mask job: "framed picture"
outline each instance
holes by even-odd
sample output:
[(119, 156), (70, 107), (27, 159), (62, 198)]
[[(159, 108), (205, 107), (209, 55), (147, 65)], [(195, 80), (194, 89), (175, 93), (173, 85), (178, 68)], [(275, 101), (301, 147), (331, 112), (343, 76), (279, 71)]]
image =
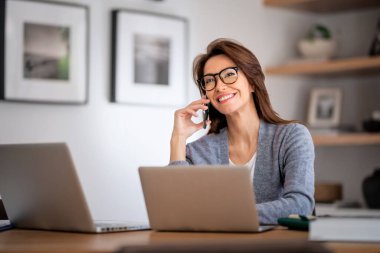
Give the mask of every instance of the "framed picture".
[(331, 128), (338, 127), (340, 122), (342, 102), (342, 93), (341, 89), (337, 88), (315, 88), (311, 90), (308, 117), (308, 123), (310, 127), (319, 128)]
[(1, 4), (1, 43), (0, 47), (1, 53), (1, 80), (0, 99), (14, 101), (82, 104), (87, 102), (88, 84), (88, 8), (84, 6), (54, 2), (31, 1), (21, 0), (3, 0)]
[(113, 10), (112, 15), (112, 79), (111, 102), (166, 106), (175, 106), (184, 104), (186, 100), (186, 82), (187, 76), (186, 67), (186, 45), (187, 23), (186, 19), (171, 16), (167, 16), (143, 12), (123, 10)]

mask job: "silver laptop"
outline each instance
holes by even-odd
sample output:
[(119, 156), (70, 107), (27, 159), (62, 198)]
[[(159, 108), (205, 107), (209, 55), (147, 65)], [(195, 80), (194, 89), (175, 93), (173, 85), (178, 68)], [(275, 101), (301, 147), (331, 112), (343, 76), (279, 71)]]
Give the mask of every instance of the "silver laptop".
[(255, 198), (248, 168), (236, 166), (232, 167), (226, 166), (194, 166), (186, 167), (168, 166), (166, 167), (139, 167), (139, 173), (141, 182), (150, 225), (152, 229), (162, 231), (212, 231), (235, 232), (261, 232), (272, 228), (275, 226), (260, 226), (255, 203)]
[(51, 143), (47, 144), (14, 144), (0, 145), (0, 193), (9, 219), (14, 227), (22, 228), (85, 232), (96, 233), (135, 230), (146, 229), (150, 227), (146, 224), (132, 222), (106, 221), (98, 222), (93, 221), (83, 192), (68, 148), (65, 143)]

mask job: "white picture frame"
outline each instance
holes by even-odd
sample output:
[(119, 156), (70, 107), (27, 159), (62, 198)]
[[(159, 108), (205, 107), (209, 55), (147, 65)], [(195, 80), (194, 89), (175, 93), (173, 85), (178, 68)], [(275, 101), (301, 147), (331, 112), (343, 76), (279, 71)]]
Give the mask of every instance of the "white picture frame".
[(308, 117), (308, 125), (313, 128), (335, 128), (339, 127), (341, 117), (342, 103), (342, 89), (335, 87), (321, 87), (311, 89), (309, 104)]
[(187, 21), (182, 18), (145, 12), (126, 10), (113, 10), (112, 15), (112, 77), (111, 102), (119, 103), (136, 104), (159, 106), (178, 106), (182, 105), (186, 102), (187, 76), (186, 68), (187, 40)]
[(4, 42), (2, 49), (4, 50), (3, 83), (1, 91), (1, 100), (14, 101), (51, 103), (86, 104), (88, 97), (88, 11), (87, 6), (57, 2), (52, 2), (17, 0), (7, 0), (2, 3), (5, 7)]

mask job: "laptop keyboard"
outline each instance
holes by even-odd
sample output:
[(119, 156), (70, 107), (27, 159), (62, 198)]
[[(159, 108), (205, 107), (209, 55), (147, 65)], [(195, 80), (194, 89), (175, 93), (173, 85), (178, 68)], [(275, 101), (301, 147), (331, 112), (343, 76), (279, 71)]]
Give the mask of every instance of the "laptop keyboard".
[(112, 232), (123, 231), (142, 230), (149, 229), (149, 226), (140, 224), (139, 225), (135, 224), (129, 224), (117, 222), (97, 221), (99, 222), (95, 222), (95, 225), (98, 232)]

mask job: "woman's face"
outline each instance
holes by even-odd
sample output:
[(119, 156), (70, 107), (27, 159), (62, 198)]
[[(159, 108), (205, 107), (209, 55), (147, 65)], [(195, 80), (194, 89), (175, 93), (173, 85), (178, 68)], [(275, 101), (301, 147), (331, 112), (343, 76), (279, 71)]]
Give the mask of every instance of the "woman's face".
[[(230, 115), (236, 112), (249, 105), (254, 104), (252, 97), (253, 89), (249, 83), (243, 72), (239, 68), (238, 73), (238, 78), (234, 83), (230, 84), (226, 84), (221, 81), (219, 76), (216, 76), (216, 87), (210, 91), (206, 91), (206, 96), (210, 99), (213, 106), (221, 113), (226, 115)], [(206, 63), (204, 69), (204, 75), (211, 74), (217, 74), (222, 70), (231, 67), (238, 67), (231, 59), (224, 55), (218, 55), (210, 58)]]

